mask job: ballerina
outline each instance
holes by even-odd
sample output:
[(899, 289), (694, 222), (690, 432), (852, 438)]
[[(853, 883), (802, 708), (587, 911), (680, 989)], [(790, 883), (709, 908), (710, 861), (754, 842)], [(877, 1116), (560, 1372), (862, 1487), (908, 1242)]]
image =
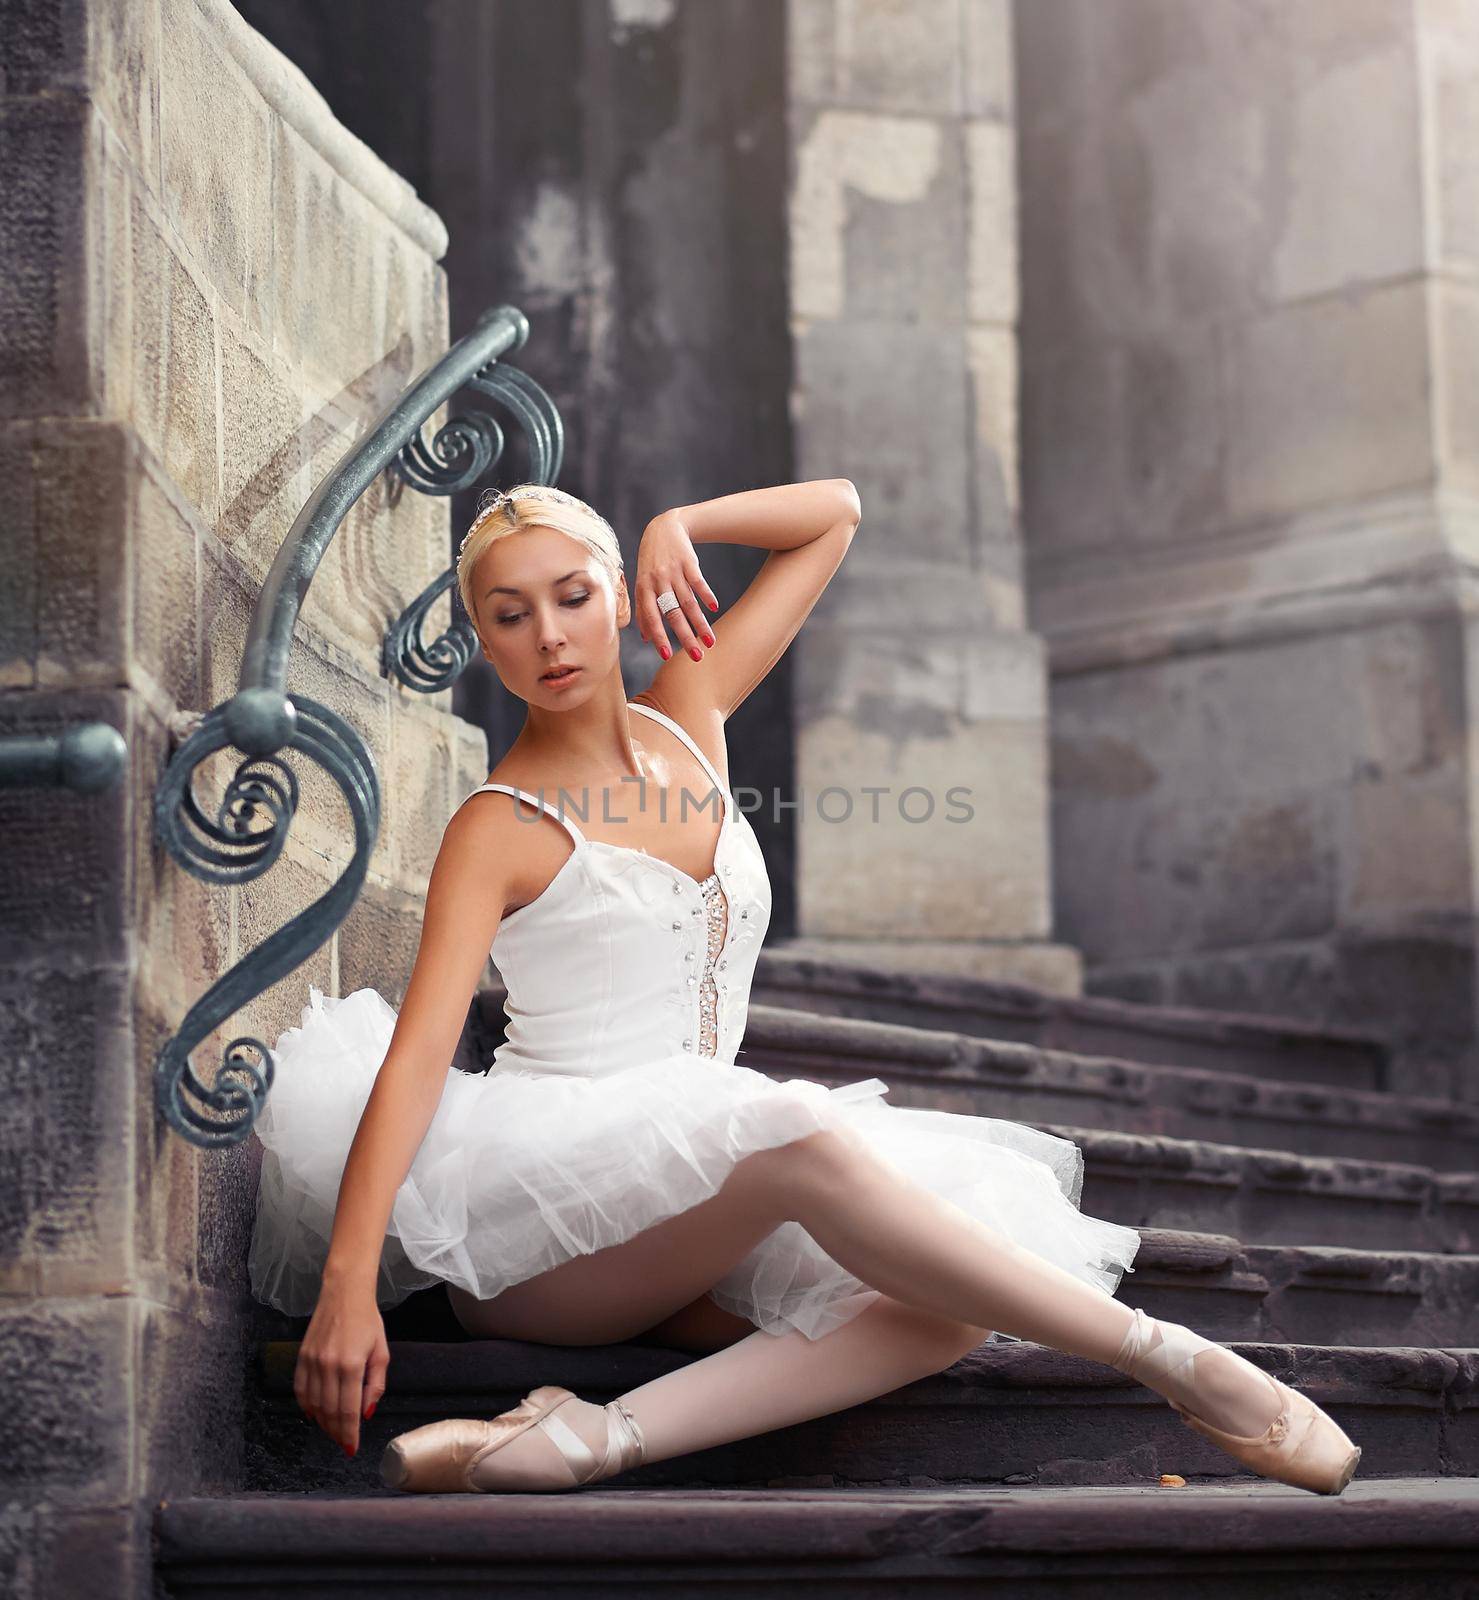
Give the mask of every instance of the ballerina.
[[(840, 479), (761, 488), (662, 513), (643, 532), (632, 596), (612, 528), (584, 501), (539, 484), (487, 495), (458, 555), (458, 588), (487, 660), (529, 710), (523, 730), (490, 777), (449, 818), (430, 878), (415, 965), (398, 1015), (373, 988), (334, 1000), (313, 989), (302, 1023), (277, 1041), (275, 1086), (255, 1130), (265, 1147), (249, 1270), (256, 1297), (308, 1322), (293, 1381), (298, 1405), (351, 1455), (387, 1383), (389, 1355), (380, 1308), (439, 1281), (469, 1335), (583, 1346), (643, 1338), (703, 1356), (602, 1406), (550, 1384), (496, 1419), (452, 1418), (400, 1434), (381, 1459), (385, 1483), (410, 1491), (553, 1491), (848, 1408), (944, 1369), (980, 1343), (1025, 1339), (1116, 1367), (1164, 1396), (1188, 1425), (1258, 1473), (1322, 1493), (1341, 1493), (1362, 1454), (1326, 1412), (1231, 1350), (1114, 1298), (1140, 1244), (1137, 1230), (1081, 1212), (1083, 1155), (1074, 1142), (1010, 1121), (889, 1105), (880, 1079), (838, 1086), (772, 1078), (737, 1062), (749, 991), (772, 902), (763, 857), (726, 780), (725, 722), (785, 651), (847, 554), (862, 514), (854, 485)], [(507, 985), (508, 1034), (485, 1075), (449, 1070), (464, 1018), (489, 951)], [(721, 625), (694, 547), (723, 538), (770, 552)], [(627, 699), (618, 641), (632, 617), (663, 661), (646, 693)]]

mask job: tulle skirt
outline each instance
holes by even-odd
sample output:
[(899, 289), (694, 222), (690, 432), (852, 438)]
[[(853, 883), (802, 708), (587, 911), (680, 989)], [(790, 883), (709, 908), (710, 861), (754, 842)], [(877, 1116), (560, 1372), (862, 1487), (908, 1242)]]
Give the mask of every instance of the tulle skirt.
[[(441, 1280), (484, 1300), (575, 1257), (620, 1243), (716, 1194), (741, 1158), (828, 1129), (852, 1127), (901, 1171), (1020, 1245), (1112, 1295), (1139, 1248), (1136, 1229), (1081, 1213), (1083, 1152), (1072, 1142), (1012, 1121), (888, 1105), (888, 1085), (875, 1078), (833, 1089), (683, 1053), (593, 1078), (515, 1072), (449, 1073), (443, 1097), (394, 1201), (380, 1263), (376, 1298), (383, 1308)], [(274, 1045), (275, 1081), (255, 1131), (264, 1148), (249, 1267), (255, 1297), (293, 1316), (308, 1315), (316, 1303), (346, 1156), (395, 1026), (396, 1012), (369, 987), (337, 1000), (312, 987), (300, 1028), (288, 1028)], [(866, 1309), (879, 1296), (830, 1258), (799, 1224), (788, 1221), (710, 1288), (708, 1298), (767, 1332), (821, 1338)]]

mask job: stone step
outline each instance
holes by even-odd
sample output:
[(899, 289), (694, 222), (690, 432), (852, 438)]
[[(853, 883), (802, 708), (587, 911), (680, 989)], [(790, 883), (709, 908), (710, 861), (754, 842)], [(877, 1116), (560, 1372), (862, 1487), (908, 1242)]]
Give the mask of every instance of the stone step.
[[(1100, 1485), (1155, 1482), (1161, 1472), (1223, 1480), (1244, 1474), (1239, 1464), (1188, 1428), (1161, 1397), (1108, 1366), (1027, 1342), (983, 1345), (942, 1373), (834, 1415), (637, 1469), (612, 1483), (652, 1486), (890, 1484), (918, 1481)], [(246, 1410), (243, 1488), (268, 1491), (360, 1492), (376, 1487), (379, 1456), (398, 1432), (447, 1416), (489, 1417), (511, 1408), (533, 1387), (554, 1382), (600, 1404), (697, 1358), (685, 1353), (634, 1343), (598, 1348), (565, 1348), (508, 1341), (412, 1342), (392, 1341), (388, 1388), (373, 1419), (362, 1427), (361, 1448), (352, 1461), (301, 1413), (291, 1392), (297, 1344), (275, 1341), (259, 1349), (256, 1392)], [(1373, 1477), (1479, 1477), (1479, 1349), (1343, 1346), (1231, 1342), (1236, 1350), (1324, 1406), (1364, 1450), (1362, 1469)]]
[(834, 1086), (876, 1076), (891, 1086), (890, 1102), (1038, 1124), (1051, 1121), (1128, 1133), (1160, 1134), (1328, 1156), (1414, 1163), (1447, 1171), (1479, 1167), (1479, 1105), (1357, 1089), (1278, 1082), (1223, 1070), (1158, 1066), (972, 1037), (949, 1031), (810, 1014), (785, 1008), (753, 1005), (738, 1063), (777, 1078), (803, 1077)]
[(1139, 1004), (1105, 997), (1056, 995), (1024, 984), (909, 972), (867, 961), (809, 954), (802, 941), (769, 945), (761, 954), (751, 997), (757, 1002), (819, 1013), (928, 1027), (1088, 1055), (1106, 1055), (1142, 1063), (1228, 1070), (1250, 1076), (1379, 1089), (1386, 1086), (1390, 1049), (1377, 1035), (1269, 1016)]
[[(984, 1038), (942, 1029), (835, 1016), (758, 1003), (752, 1005), (738, 1063), (779, 1077), (806, 1077), (831, 1085), (878, 1075), (891, 1085), (890, 1101), (1045, 1125), (1047, 1119), (1129, 1133), (1168, 1134), (1174, 1137), (1462, 1170), (1479, 1166), (1479, 1105), (1250, 1075), (1229, 1070), (1157, 1065)], [(476, 995), (463, 1063), (487, 1063), (502, 1035), (504, 990), (490, 985)]]
[[(1212, 1339), (1373, 1347), (1387, 1345), (1430, 1347), (1467, 1344), (1479, 1331), (1479, 1255), (1314, 1246), (1246, 1245), (1227, 1235), (1146, 1227), (1135, 1264), (1116, 1297), (1126, 1304), (1143, 1306), (1150, 1314), (1182, 1322)], [(451, 1311), (443, 1285), (438, 1285), (383, 1313), (390, 1339), (462, 1342), (467, 1338)], [(308, 1319), (290, 1319), (268, 1312), (257, 1322), (257, 1336), (265, 1342), (297, 1340)]]
[[(1257, 1078), (1375, 1090), (1386, 1088), (1390, 1051), (1381, 1039), (1357, 1032), (1256, 1015), (1140, 1005), (1108, 998), (1059, 996), (1024, 985), (954, 977), (925, 976), (859, 962), (820, 960), (791, 953), (783, 944), (761, 952), (752, 991), (754, 1005), (932, 1029), (1074, 1053), (1159, 1065), (1230, 1071)], [(506, 989), (495, 981), (479, 991), (473, 1006), (480, 1059), (485, 1062), (504, 1035)]]
[(350, 1597), (414, 1594), (418, 1600), (496, 1593), (501, 1599), (667, 1595), (692, 1600), (771, 1600), (786, 1587), (804, 1583), (810, 1596), (1089, 1596), (1132, 1593), (1146, 1600), (1183, 1600), (1189, 1578), (1202, 1600), (1472, 1600), (1479, 1557), (1479, 1485), (1453, 1478), (1382, 1478), (1359, 1476), (1336, 1498), (1260, 1481), (1241, 1486), (799, 1489), (744, 1491), (623, 1489), (602, 1485), (568, 1494), (415, 1496), (251, 1495), (166, 1501), (155, 1512), (156, 1568), (161, 1596), (278, 1600), (288, 1592)]

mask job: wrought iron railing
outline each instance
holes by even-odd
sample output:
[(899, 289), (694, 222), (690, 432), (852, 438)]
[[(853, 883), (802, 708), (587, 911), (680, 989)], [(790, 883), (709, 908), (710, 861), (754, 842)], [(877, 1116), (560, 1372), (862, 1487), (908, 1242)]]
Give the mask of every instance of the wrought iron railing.
[(126, 740), (112, 725), (94, 721), (75, 725), (56, 735), (10, 735), (0, 739), (0, 787), (62, 787), (85, 793), (99, 792), (115, 786), (124, 771), (127, 753)]
[[(284, 688), (293, 633), (305, 593), (333, 536), (351, 507), (382, 470), (390, 469), (419, 492), (447, 496), (471, 486), (498, 464), (506, 442), (496, 418), (481, 410), (446, 422), (428, 448), (421, 436), (422, 424), (455, 394), (467, 387), (507, 406), (529, 439), (529, 481), (554, 483), (563, 457), (563, 429), (553, 401), (531, 378), (499, 359), (527, 342), (528, 322), (519, 310), (505, 305), (485, 313), (474, 329), (396, 399), (318, 485), (294, 523), (267, 576), (249, 627), (237, 693), (193, 721), (155, 793), (155, 835), (182, 867), (209, 883), (242, 884), (269, 871), (283, 851), (298, 802), (298, 780), (285, 755), (294, 750), (322, 767), (345, 796), (356, 844), (346, 871), (326, 892), (210, 985), (159, 1053), (154, 1070), (159, 1114), (189, 1142), (207, 1148), (239, 1143), (248, 1136), (272, 1087), (273, 1060), (266, 1043), (246, 1035), (231, 1040), (212, 1083), (197, 1076), (190, 1054), (215, 1028), (295, 968), (332, 936), (359, 897), (380, 824), (380, 784), (370, 752), (354, 729), (331, 709)], [(422, 634), (431, 606), (456, 583), (452, 565), (390, 626), (379, 669), (417, 692), (434, 693), (450, 685), (476, 652), (476, 632), (463, 615), (430, 644)], [(244, 754), (212, 816), (197, 801), (193, 777), (200, 766), (227, 746)]]

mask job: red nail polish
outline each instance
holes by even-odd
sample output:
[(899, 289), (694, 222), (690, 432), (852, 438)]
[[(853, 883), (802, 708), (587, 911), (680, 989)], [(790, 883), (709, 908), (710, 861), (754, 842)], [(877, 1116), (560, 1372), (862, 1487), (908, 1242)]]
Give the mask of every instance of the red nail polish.
[(372, 1401), (365, 1412), (365, 1420), (370, 1420), (373, 1416), (379, 1401)]
[(671, 654), (670, 648), (664, 645), (661, 650), (662, 659), (666, 660), (670, 658)]
[(705, 636), (704, 641), (705, 645), (711, 647), (715, 645), (715, 638), (710, 634)]
[(690, 650), (690, 654), (695, 661), (702, 660), (701, 652), (696, 647)]

